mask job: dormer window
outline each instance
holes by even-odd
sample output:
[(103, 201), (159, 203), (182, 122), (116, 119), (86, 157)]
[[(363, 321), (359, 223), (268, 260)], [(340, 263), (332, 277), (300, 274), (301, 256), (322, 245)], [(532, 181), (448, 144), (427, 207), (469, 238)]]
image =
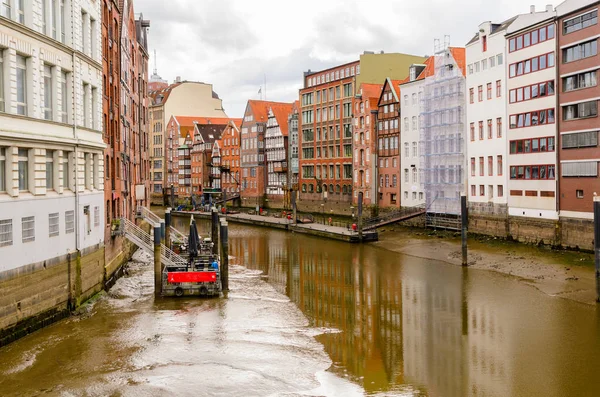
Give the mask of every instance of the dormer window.
[(411, 68), (410, 66), (410, 81), (414, 81), (416, 78), (416, 69), (413, 65)]

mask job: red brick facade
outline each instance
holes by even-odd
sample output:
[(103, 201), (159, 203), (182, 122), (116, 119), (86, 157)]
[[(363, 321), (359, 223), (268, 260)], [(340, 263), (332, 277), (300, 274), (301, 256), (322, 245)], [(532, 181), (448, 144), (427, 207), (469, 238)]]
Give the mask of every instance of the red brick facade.
[(317, 201), (328, 200), (338, 202), (342, 205), (351, 205), (353, 192), (352, 149), (352, 130), (354, 98), (354, 76), (358, 73), (359, 61), (322, 71), (306, 74), (304, 81), (304, 88), (300, 90), (299, 151), (299, 199)]
[(378, 205), (381, 207), (394, 207), (399, 208), (401, 203), (400, 192), (400, 115), (400, 91), (399, 87), (400, 81), (387, 79), (384, 85), (379, 101), (377, 126), (378, 174), (378, 192), (379, 200)]
[(241, 189), (240, 170), (240, 146), (241, 142), (239, 125), (232, 121), (227, 126), (224, 131), (221, 139), (222, 141), (221, 157), (222, 163), (222, 174), (221, 178), (222, 190), (229, 196), (239, 193)]

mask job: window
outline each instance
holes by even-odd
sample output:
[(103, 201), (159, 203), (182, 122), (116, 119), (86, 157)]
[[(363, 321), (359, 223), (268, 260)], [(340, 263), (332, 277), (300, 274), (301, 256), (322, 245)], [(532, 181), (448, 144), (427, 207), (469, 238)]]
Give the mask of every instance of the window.
[(63, 123), (68, 123), (68, 106), (69, 108), (68, 93), (67, 82), (68, 77), (67, 72), (61, 70), (61, 79), (60, 83), (61, 93), (61, 103), (60, 118)]
[(484, 157), (479, 157), (479, 176), (484, 176)]
[(578, 162), (562, 163), (562, 177), (598, 177), (598, 161), (581, 161), (583, 162)]
[(65, 4), (65, 0), (60, 0), (60, 15), (61, 35), (61, 41), (63, 44), (66, 43), (66, 23)]
[(44, 99), (43, 106), (44, 118), (47, 120), (52, 120), (52, 101), (53, 103), (52, 92), (53, 88), (52, 81), (52, 67), (48, 65), (44, 64), (43, 71), (43, 79)]
[(26, 58), (20, 55), (16, 55), (17, 65), (16, 73), (17, 85), (17, 114), (23, 115), (27, 115), (27, 62)]
[(597, 55), (597, 39), (579, 44), (562, 50), (563, 58), (563, 63), (567, 63), (590, 57)]
[(490, 100), (492, 99), (492, 85), (491, 83), (487, 83), (487, 99)]
[(550, 39), (554, 38), (555, 34), (555, 26), (551, 24), (529, 32), (523, 34), (509, 40), (509, 52), (517, 51)]
[(598, 100), (593, 101), (585, 102), (573, 105), (563, 106), (563, 120), (567, 121), (584, 118), (596, 117), (598, 109)]
[(492, 139), (493, 137), (492, 119), (488, 119), (487, 121), (488, 139)]
[(54, 237), (59, 235), (59, 213), (53, 213), (49, 214), (49, 237)]
[(6, 190), (6, 148), (0, 148), (0, 192), (2, 192)]
[(476, 166), (475, 159), (476, 158), (472, 157), (470, 162), (471, 164), (471, 176), (473, 176), (474, 178), (476, 171)]
[(488, 156), (488, 176), (493, 176), (493, 156)]
[(35, 218), (34, 216), (30, 216), (28, 217), (23, 217), (22, 220), (22, 242), (24, 243), (31, 242), (35, 241)]
[(479, 86), (478, 87), (478, 100), (479, 102), (483, 101), (483, 86), (481, 85)]
[(417, 170), (416, 168), (412, 168), (412, 181), (413, 183), (417, 183)]
[(479, 62), (476, 62), (474, 63), (475, 67), (475, 71), (476, 73), (480, 72), (480, 66)]
[(474, 102), (474, 88), (470, 88), (469, 91), (469, 100), (472, 105)]
[(473, 64), (469, 64), (468, 67), (468, 73), (469, 75), (473, 74)]
[(502, 118), (498, 118), (496, 119), (497, 129), (497, 137), (500, 138), (502, 137)]
[(94, 225), (95, 227), (99, 226), (100, 222), (100, 208), (99, 206), (95, 206), (94, 209)]
[[(561, 135), (563, 149), (575, 148), (590, 147), (594, 147), (598, 146), (598, 131), (590, 131), (588, 132), (574, 133)], [(1, 168), (1, 162), (0, 164), (0, 170)]]
[(514, 63), (509, 66), (509, 77), (512, 78), (526, 74), (549, 68), (554, 66), (555, 61), (553, 52), (545, 54), (529, 59)]
[(503, 54), (499, 54), (496, 56), (497, 60), (497, 65), (499, 66), (503, 64)]
[(54, 152), (49, 150), (46, 150), (46, 190), (50, 190), (54, 189)]
[(476, 185), (471, 185), (471, 196), (476, 196)]
[(485, 196), (485, 186), (483, 185), (479, 185), (480, 189), (480, 196)]
[(483, 59), (481, 62), (482, 70), (487, 70), (487, 59)]
[(74, 222), (74, 212), (75, 211), (71, 210), (65, 212), (65, 233), (68, 234), (73, 233), (75, 229)]
[(598, 11), (597, 9), (590, 12), (583, 14), (571, 19), (563, 21), (563, 34), (568, 34), (585, 28), (597, 24), (598, 16)]
[(509, 95), (509, 99), (510, 103), (520, 102), (540, 98), (542, 97), (554, 95), (555, 91), (555, 81), (550, 81), (539, 83), (510, 90)]
[(484, 138), (484, 132), (483, 125), (483, 121), (479, 121), (479, 140), (483, 140)]
[(502, 176), (503, 174), (503, 159), (502, 155), (498, 155), (497, 158), (497, 174), (498, 176)]
[(0, 222), (0, 247), (13, 245), (13, 238), (12, 219), (2, 219)]
[(63, 151), (62, 162), (62, 185), (64, 189), (70, 189), (71, 187), (70, 182), (71, 184), (70, 173), (69, 160), (69, 156), (68, 152)]
[[(520, 179), (543, 180), (555, 180), (555, 165), (528, 165), (526, 166), (510, 166), (510, 180)], [(564, 173), (564, 167), (563, 169), (563, 175)]]
[(576, 198), (581, 199), (585, 198), (584, 197), (584, 193), (583, 190), (577, 189), (576, 192)]
[(554, 109), (544, 109), (546, 110), (535, 111), (522, 114), (512, 115), (510, 117), (510, 122), (509, 129), (521, 128), (539, 125), (549, 124), (553, 124), (555, 121), (555, 114)]
[(404, 169), (404, 177), (405, 183), (408, 183), (409, 181), (409, 171), (408, 169)]
[(474, 123), (470, 123), (470, 140), (473, 141), (475, 140), (475, 125)]
[(501, 97), (501, 82), (502, 81), (498, 80), (496, 82), (496, 97)]
[(563, 78), (563, 91), (567, 92), (579, 89), (593, 87), (597, 85), (597, 71), (590, 72), (586, 72)]
[(418, 157), (418, 146), (417, 142), (413, 142), (412, 146), (413, 148), (413, 157)]
[(555, 137), (543, 137), (541, 138), (537, 138), (517, 140), (510, 141), (509, 148), (511, 154), (516, 154), (544, 152), (551, 152), (555, 151)]
[(27, 191), (29, 188), (29, 149), (19, 148), (18, 151), (18, 169), (19, 191)]

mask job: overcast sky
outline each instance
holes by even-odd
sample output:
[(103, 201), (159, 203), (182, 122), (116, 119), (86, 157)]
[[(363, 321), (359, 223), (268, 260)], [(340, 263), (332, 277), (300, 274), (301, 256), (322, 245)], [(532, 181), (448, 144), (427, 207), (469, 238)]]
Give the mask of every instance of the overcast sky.
[[(527, 13), (531, 4), (541, 11), (548, 4), (558, 5), (561, 1), (515, 0), (308, 0), (297, 2), (282, 0), (134, 0), (134, 10), (150, 20), (149, 43), (151, 53), (156, 50), (159, 75), (171, 82), (179, 75), (182, 79), (210, 83), (223, 101), (225, 110), (230, 117), (242, 117), (247, 99), (260, 99), (258, 91), (267, 77), (267, 100), (290, 102), (297, 98), (303, 71), (324, 69), (341, 63), (357, 60), (362, 51), (400, 52), (423, 56), (433, 53), (433, 40), (450, 34), (451, 46), (464, 46), (477, 30), (478, 25), (485, 20), (500, 22), (520, 13)], [(149, 74), (156, 67), (152, 55)]]

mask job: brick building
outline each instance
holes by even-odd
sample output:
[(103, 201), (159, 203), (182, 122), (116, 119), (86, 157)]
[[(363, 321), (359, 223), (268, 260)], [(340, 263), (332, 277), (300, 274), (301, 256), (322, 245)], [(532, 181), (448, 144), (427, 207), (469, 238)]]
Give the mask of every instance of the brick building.
[(557, 113), (560, 143), (558, 156), (560, 160), (559, 199), (560, 217), (593, 218), (593, 196), (600, 191), (600, 180), (598, 176), (598, 161), (600, 154), (598, 147), (598, 133), (600, 126), (598, 119), (598, 101), (600, 97), (600, 88), (598, 84), (598, 71), (600, 67), (600, 57), (598, 53), (598, 37), (600, 37), (600, 25), (598, 25), (598, 6), (600, 2), (567, 0), (559, 5), (556, 10), (558, 20), (557, 29), (558, 51), (557, 55), (558, 75), (560, 79), (557, 83), (557, 89), (560, 109)]
[(373, 112), (378, 112), (378, 104), (381, 94), (383, 86), (379, 84), (369, 84), (365, 83), (361, 85), (355, 98), (354, 111), (354, 154), (353, 159), (354, 165), (353, 204), (358, 204), (358, 193), (363, 192), (363, 203), (368, 206), (375, 202), (376, 193), (375, 188), (377, 183), (373, 183), (373, 179), (376, 173), (375, 169), (377, 164), (376, 157), (377, 153), (376, 138), (376, 118)]
[(240, 188), (241, 184), (240, 179), (240, 147), (241, 143), (240, 136), (240, 132), (241, 122), (234, 121), (230, 121), (224, 130), (221, 138), (222, 144), (221, 163), (222, 161), (222, 178), (221, 176), (222, 191), (229, 196), (240, 193)]
[(298, 189), (299, 163), (299, 108), (300, 110), (299, 101), (295, 101), (293, 105), (292, 112), (288, 118), (288, 180), (292, 190), (297, 191)]
[[(378, 103), (377, 118), (377, 157), (378, 165), (376, 182), (378, 183), (377, 193), (378, 201), (377, 206), (384, 208), (399, 208), (401, 203), (400, 194), (400, 150), (399, 146), (400, 140), (400, 100), (401, 96), (399, 88), (401, 81), (388, 79), (385, 80)], [(408, 118), (404, 118), (404, 123), (402, 128), (409, 129), (410, 127)], [(407, 179), (410, 175), (406, 174), (403, 178)]]
[(252, 207), (265, 205), (265, 200), (267, 181), (267, 175), (265, 149), (265, 137), (267, 126), (269, 109), (290, 105), (283, 103), (253, 100), (249, 100), (245, 112), (241, 128), (241, 152), (240, 156), (242, 172), (242, 187), (241, 191), (242, 205)]

